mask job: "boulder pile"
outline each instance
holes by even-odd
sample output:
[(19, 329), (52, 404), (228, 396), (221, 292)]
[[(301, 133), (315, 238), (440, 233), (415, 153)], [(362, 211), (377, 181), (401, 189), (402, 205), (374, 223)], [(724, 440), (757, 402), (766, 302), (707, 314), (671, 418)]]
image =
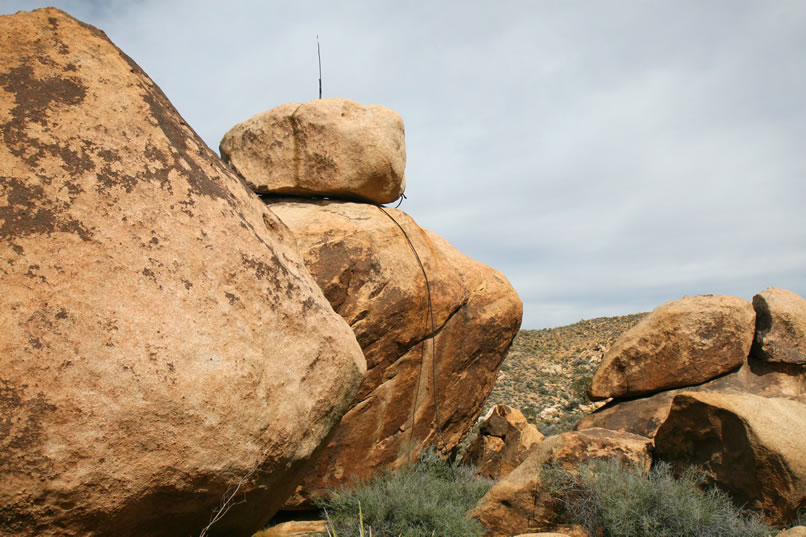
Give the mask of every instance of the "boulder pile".
[[(557, 529), (556, 510), (549, 495), (541, 490), (540, 475), (544, 467), (558, 464), (572, 471), (575, 463), (598, 457), (618, 457), (647, 465), (654, 461), (667, 461), (680, 471), (693, 464), (702, 467), (710, 484), (727, 491), (738, 504), (759, 511), (772, 525), (785, 526), (806, 504), (806, 369), (802, 352), (806, 343), (806, 300), (789, 291), (772, 287), (755, 296), (752, 303), (739, 298), (709, 295), (688, 297), (662, 305), (621, 336), (605, 354), (591, 384), (590, 395), (593, 400), (609, 399), (608, 405), (581, 420), (573, 433), (549, 437), (536, 444), (523, 462), (502, 479), (478, 504), (471, 513), (486, 525), (489, 535), (500, 537), (523, 533)], [(591, 449), (605, 440), (609, 448)], [(498, 446), (502, 453), (515, 448), (511, 446)]]
[(327, 487), (340, 486), (415, 459), (423, 448), (434, 445), (446, 453), (453, 451), (475, 422), (496, 380), (497, 371), (521, 324), (522, 303), (504, 275), (461, 254), (440, 236), (418, 226), (405, 212), (377, 205), (397, 199), (403, 193), (405, 155), (402, 120), (384, 107), (366, 107), (345, 99), (326, 99), (299, 105), (281, 105), (232, 128), (221, 141), (221, 154), (290, 230), (308, 269), (333, 307), (352, 327), (369, 366), (357, 396), (286, 508), (310, 507), (310, 500)]

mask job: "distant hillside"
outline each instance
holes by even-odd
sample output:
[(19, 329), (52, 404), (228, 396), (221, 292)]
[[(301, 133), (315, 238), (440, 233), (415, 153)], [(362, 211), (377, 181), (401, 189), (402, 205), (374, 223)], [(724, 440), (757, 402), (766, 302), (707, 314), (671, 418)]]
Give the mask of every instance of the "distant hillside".
[(598, 318), (552, 329), (532, 330), (520, 330), (499, 373), (497, 382), (484, 409), (484, 413), (495, 404), (506, 404), (517, 408), (546, 435), (568, 431), (583, 414), (592, 411), (600, 405), (588, 402), (585, 392), (604, 353), (617, 337), (640, 321), (647, 313), (622, 316)]

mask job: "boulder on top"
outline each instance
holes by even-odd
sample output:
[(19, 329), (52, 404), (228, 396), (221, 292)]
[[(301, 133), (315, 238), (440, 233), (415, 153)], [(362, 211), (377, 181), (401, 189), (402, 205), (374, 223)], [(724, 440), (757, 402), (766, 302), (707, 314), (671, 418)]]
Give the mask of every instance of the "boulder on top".
[(737, 297), (702, 295), (669, 302), (657, 308), (640, 322), (622, 335), (606, 353), (593, 379), (589, 394), (592, 400), (639, 396), (669, 389), (701, 383), (739, 368), (749, 354), (755, 328), (755, 313), (750, 302)]
[(675, 397), (668, 417), (655, 436), (656, 457), (682, 468), (691, 465), (701, 465), (714, 483), (731, 495), (737, 504), (762, 512), (771, 524), (781, 525), (788, 523), (799, 508), (806, 506), (806, 451), (803, 446), (806, 435), (806, 405), (801, 401), (779, 398), (767, 398), (750, 394), (704, 393), (685, 392)]
[(782, 362), (806, 365), (806, 299), (788, 290), (773, 288), (769, 288), (754, 296), (753, 303), (757, 315), (756, 332), (752, 348), (752, 357), (773, 362)]
[(490, 411), (480, 425), (478, 435), (468, 448), (462, 460), (462, 464), (471, 465), (477, 468), (479, 474), (487, 478), (497, 479), (506, 475), (519, 465), (536, 447), (544, 437), (533, 424), (529, 423), (520, 411), (507, 405), (496, 405)]
[(220, 142), (220, 154), (247, 182), (254, 191), (260, 194), (281, 194), (311, 197), (328, 197), (367, 201), (381, 204), (396, 201), (405, 191), (404, 171), (406, 160), (404, 126), (401, 117), (389, 108), (376, 105), (365, 106), (349, 99), (331, 98), (312, 101), (304, 104), (292, 103), (282, 105), (259, 114), (233, 127)]
[(262, 526), (292, 491), (303, 467), (341, 417), (363, 377), (366, 363), (351, 328), (334, 312), (305, 267), (286, 228), (186, 124), (154, 82), (101, 32), (53, 8), (0, 17), (0, 379), (0, 534), (19, 537), (166, 536), (198, 535), (231, 487), (240, 485), (236, 506), (210, 530), (209, 535), (249, 535)]
[(575, 431), (546, 438), (537, 447), (519, 466), (496, 484), (467, 515), (477, 518), (486, 527), (488, 536), (499, 537), (553, 530), (558, 522), (558, 507), (552, 494), (542, 486), (542, 472), (548, 465), (555, 464), (574, 473), (578, 463), (588, 460), (616, 458), (624, 464), (630, 464), (648, 470), (651, 463), (651, 441), (647, 438), (632, 434), (601, 429), (588, 429), (583, 431)]
[[(366, 357), (368, 370), (357, 397), (305, 479), (294, 504), (299, 505), (322, 488), (350, 484), (353, 478), (366, 479), (378, 471), (413, 461), (424, 447), (432, 445), (452, 451), (473, 425), (496, 381), (497, 372), (519, 328), (523, 305), (504, 275), (461, 254), (444, 239), (420, 227), (404, 212), (366, 204), (323, 200), (307, 201), (266, 198), (270, 208), (291, 229), (307, 266), (335, 310), (342, 315), (354, 331)], [(435, 425), (435, 403), (442, 435)], [(436, 349), (429, 336), (435, 334)]]

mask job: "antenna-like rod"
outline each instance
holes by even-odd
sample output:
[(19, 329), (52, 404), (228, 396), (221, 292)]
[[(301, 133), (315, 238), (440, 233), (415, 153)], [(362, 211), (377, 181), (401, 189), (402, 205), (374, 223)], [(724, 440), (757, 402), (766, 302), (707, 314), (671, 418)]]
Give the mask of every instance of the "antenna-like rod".
[(316, 36), (317, 40), (317, 50), (319, 65), (319, 99), (322, 99), (322, 77), (321, 58), (321, 54), (319, 40), (318, 35)]

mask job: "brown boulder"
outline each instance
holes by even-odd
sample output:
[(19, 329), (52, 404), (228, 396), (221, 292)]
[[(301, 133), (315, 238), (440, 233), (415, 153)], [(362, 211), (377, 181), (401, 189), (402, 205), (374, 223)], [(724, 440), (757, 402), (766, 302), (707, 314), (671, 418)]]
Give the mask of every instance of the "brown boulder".
[(776, 537), (806, 537), (806, 526), (796, 526), (786, 530), (778, 533)]
[(806, 299), (788, 290), (773, 288), (769, 288), (753, 297), (753, 306), (757, 315), (755, 339), (752, 348), (752, 353), (755, 358), (769, 361), (799, 364), (806, 364)]
[(685, 392), (675, 397), (668, 417), (655, 435), (656, 457), (680, 468), (691, 465), (701, 465), (714, 483), (729, 493), (738, 504), (762, 512), (774, 524), (784, 524), (790, 520), (798, 508), (806, 505), (806, 452), (803, 440), (806, 436), (806, 405), (795, 400), (779, 398), (767, 398), (749, 394), (699, 393)]
[(399, 198), (405, 190), (404, 170), (406, 161), (404, 127), (401, 117), (389, 108), (376, 105), (365, 106), (349, 99), (331, 98), (312, 101), (304, 104), (292, 103), (282, 105), (257, 115), (237, 125), (225, 134), (220, 144), (220, 154), (247, 182), (254, 191), (263, 194), (286, 194), (304, 196), (320, 196), (365, 200), (376, 203), (390, 203)]
[(702, 392), (750, 393), (767, 397), (797, 398), (806, 394), (806, 369), (797, 365), (772, 363), (749, 359), (739, 370), (699, 385), (665, 391), (652, 395), (630, 400), (614, 400), (595, 412), (584, 417), (576, 424), (575, 431), (596, 427), (628, 432), (652, 438), (667, 417), (674, 397), (680, 393), (689, 391)]
[[(419, 227), (405, 212), (365, 204), (330, 201), (271, 201), (269, 206), (293, 232), (307, 266), (334, 308), (351, 325), (366, 357), (368, 370), (358, 394), (310, 474), (305, 479), (297, 505), (319, 489), (350, 483), (353, 478), (366, 479), (379, 470), (413, 460), (423, 447), (433, 445), (452, 451), (472, 426), (496, 380), (497, 371), (519, 327), (523, 308), (520, 299), (502, 274), (461, 254), (443, 239)], [(436, 342), (436, 366), (434, 361), (428, 293), (430, 286)], [(425, 268), (427, 281), (402, 229), (407, 234)], [(435, 425), (435, 398), (445, 445)]]
[(505, 476), (515, 468), (535, 449), (537, 445), (544, 437), (533, 424), (529, 423), (520, 411), (506, 405), (495, 405), (480, 426), (478, 434), (467, 450), (462, 460), (462, 464), (475, 466), (479, 474), (485, 477), (496, 479)]
[(0, 267), (0, 534), (27, 537), (198, 535), (227, 491), (240, 482), (238, 503), (209, 533), (247, 536), (260, 527), (288, 496), (303, 467), (349, 404), (365, 369), (362, 353), (349, 326), (334, 312), (306, 270), (286, 229), (185, 123), (156, 85), (100, 31), (53, 8), (0, 17)]
[(633, 464), (648, 470), (651, 463), (651, 440), (633, 434), (600, 429), (589, 429), (582, 431), (575, 431), (547, 438), (540, 443), (535, 451), (528, 456), (524, 462), (495, 485), (468, 514), (478, 519), (487, 529), (487, 535), (495, 537), (542, 531), (551, 531), (557, 522), (557, 506), (550, 491), (542, 489), (541, 472), (548, 464), (557, 464), (569, 471), (575, 471), (577, 464), (586, 460), (616, 458), (626, 464)]
[(593, 379), (589, 394), (593, 400), (633, 397), (669, 389), (702, 383), (740, 367), (748, 355), (753, 338), (755, 314), (750, 303), (737, 297), (702, 295), (669, 302), (660, 306), (635, 326), (622, 335), (606, 353)]

